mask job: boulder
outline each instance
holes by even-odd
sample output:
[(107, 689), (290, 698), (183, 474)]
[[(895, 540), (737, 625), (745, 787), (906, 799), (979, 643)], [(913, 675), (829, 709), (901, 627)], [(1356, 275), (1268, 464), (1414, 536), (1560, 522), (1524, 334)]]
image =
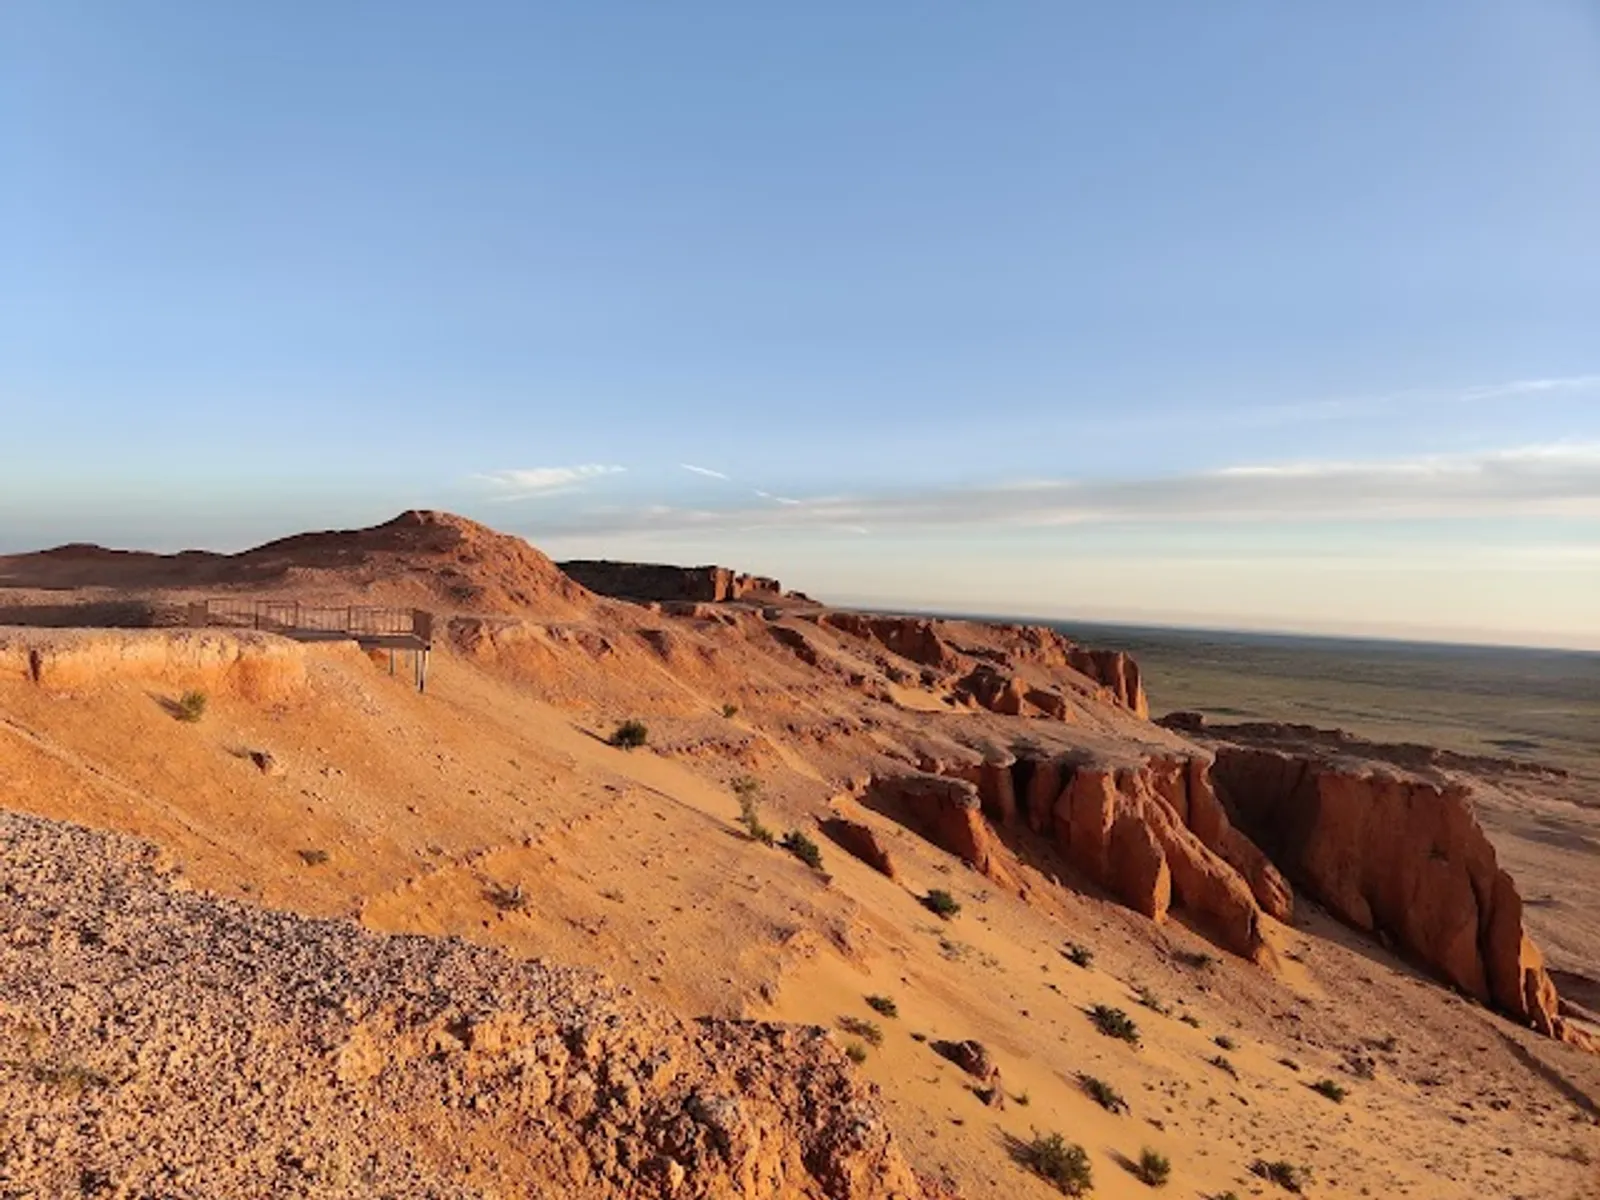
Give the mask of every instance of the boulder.
[(842, 818), (833, 818), (823, 822), (822, 827), (825, 834), (849, 854), (864, 862), (892, 880), (898, 879), (898, 871), (888, 848), (875, 830), (864, 823)]

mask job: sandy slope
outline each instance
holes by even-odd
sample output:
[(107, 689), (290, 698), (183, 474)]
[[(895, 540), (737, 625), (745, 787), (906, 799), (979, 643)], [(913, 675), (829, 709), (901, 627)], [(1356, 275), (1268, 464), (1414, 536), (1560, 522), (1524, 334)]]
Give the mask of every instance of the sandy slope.
[[(702, 716), (655, 719), (664, 750), (617, 752), (599, 738), (618, 711), (555, 709), (515, 680), (448, 658), (424, 697), (352, 652), (320, 647), (307, 652), (307, 686), (294, 700), (266, 705), (219, 692), (198, 726), (175, 722), (162, 703), (184, 680), (109, 680), (63, 695), (20, 681), (0, 683), (0, 805), (154, 836), (201, 888), (315, 915), (356, 915), (375, 930), (457, 934), (520, 954), (591, 965), (687, 1013), (760, 1014), (833, 1025), (842, 1014), (878, 1020), (886, 1039), (862, 1069), (884, 1088), (891, 1120), (913, 1160), (975, 1196), (1050, 1194), (1012, 1161), (1006, 1138), (1057, 1128), (1090, 1147), (1101, 1196), (1144, 1193), (1117, 1161), (1149, 1145), (1172, 1157), (1176, 1195), (1259, 1188), (1247, 1165), (1257, 1157), (1284, 1158), (1316, 1168), (1316, 1195), (1581, 1196), (1593, 1175), (1574, 1158), (1600, 1155), (1593, 1097), (1600, 1096), (1600, 1062), (1538, 1039), (1444, 993), (1307, 910), (1306, 928), (1282, 935), (1305, 959), (1283, 983), (1232, 959), (1193, 969), (1173, 962), (1170, 946), (1215, 953), (1176, 925), (1160, 932), (1124, 908), (1041, 881), (1026, 904), (880, 816), (839, 802), (882, 829), (903, 865), (904, 885), (891, 883), (824, 842), (831, 881), (741, 835), (727, 779), (753, 769), (765, 783), (768, 824), (804, 826), (832, 795), (804, 763), (810, 733), (751, 736), (752, 720)], [(982, 1106), (957, 1070), (909, 1036), (982, 1039), (997, 1057), (1011, 1101), (1000, 1113)], [(1138, 1051), (1095, 1034), (1081, 1010), (1092, 1002), (1120, 1005), (1138, 1018), (1145, 1042)], [(1076, 1085), (1079, 1071), (1105, 1078), (1129, 1100), (1131, 1115), (1106, 1115)], [(933, 884), (953, 889), (966, 911), (946, 925), (922, 909), (916, 895)], [(1198, 1030), (1138, 1007), (1132, 990), (1142, 983), (1201, 1022)], [(1209, 1064), (1216, 1032), (1235, 1038), (1238, 1081)], [(1343, 1079), (1352, 1095), (1337, 1107), (1304, 1086), (1322, 1075)], [(1094, 970), (1075, 968), (1059, 952), (1069, 939), (1096, 950)], [(874, 1018), (861, 999), (874, 991), (895, 997), (901, 1017)], [(242, 751), (269, 748), (285, 773), (265, 776)], [(1374, 1080), (1354, 1079), (1344, 1060), (1352, 1054), (1376, 1059)], [(1392, 1054), (1364, 1046), (1394, 1035)], [(518, 886), (526, 903), (503, 904)]]

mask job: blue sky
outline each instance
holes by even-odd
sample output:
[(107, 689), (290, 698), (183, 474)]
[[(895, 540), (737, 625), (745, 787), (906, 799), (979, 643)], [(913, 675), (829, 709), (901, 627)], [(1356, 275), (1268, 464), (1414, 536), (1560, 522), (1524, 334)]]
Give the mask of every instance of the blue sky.
[(295, 529), (377, 521), (406, 506), (448, 507), (522, 534), (555, 553), (730, 561), (837, 600), (1023, 613), (1600, 645), (1600, 9), (1574, 0), (1379, 5), (1189, 4), (198, 4), (12, 0), (0, 17), (0, 551), (73, 540), (233, 549)]

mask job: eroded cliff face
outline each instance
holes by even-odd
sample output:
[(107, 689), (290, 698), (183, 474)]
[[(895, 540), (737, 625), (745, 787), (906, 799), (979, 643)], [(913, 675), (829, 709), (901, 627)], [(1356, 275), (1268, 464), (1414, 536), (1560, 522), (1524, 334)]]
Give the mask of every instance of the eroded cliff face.
[(1230, 951), (1269, 967), (1276, 960), (1261, 928), (1263, 914), (1287, 921), (1292, 913), (1292, 892), (1263, 853), (1231, 825), (1212, 787), (1207, 759), (1151, 758), (1138, 765), (1117, 767), (1048, 762), (1036, 766), (1029, 782), (1027, 809), (1030, 825), (1049, 835), (1070, 861), (1129, 906), (1160, 922), (1174, 905), (1189, 911)]
[(1084, 763), (1063, 755), (1041, 759), (990, 745), (968, 756), (925, 757), (923, 772), (878, 778), (869, 790), (898, 807), (899, 814), (931, 840), (1004, 886), (1014, 886), (1017, 879), (1002, 850), (1026, 827), (1047, 839), (1071, 864), (1126, 905), (1161, 923), (1175, 906), (1190, 912), (1224, 949), (1271, 968), (1277, 960), (1263, 932), (1263, 914), (1286, 922), (1292, 915), (1292, 891), (1264, 853), (1232, 825), (1212, 785), (1209, 760), (1202, 757), (1150, 758), (1131, 766)]
[(1468, 789), (1458, 784), (1435, 782), (1356, 760), (1324, 759), (1270, 747), (1218, 745), (1215, 768), (1218, 785), (1250, 829), (1295, 882), (1355, 928), (1383, 935), (1459, 990), (1550, 1036), (1593, 1048), (1589, 1039), (1559, 1016), (1559, 998), (1538, 950), (1524, 929), (1520, 895), (1474, 815)]
[(1137, 663), (1122, 651), (1081, 648), (1048, 627), (981, 623), (909, 616), (893, 616), (826, 610), (805, 616), (820, 627), (859, 639), (915, 666), (923, 683), (946, 685), (963, 702), (1003, 715), (1071, 720), (1074, 709), (1067, 698), (1074, 689), (1147, 719), (1148, 705)]

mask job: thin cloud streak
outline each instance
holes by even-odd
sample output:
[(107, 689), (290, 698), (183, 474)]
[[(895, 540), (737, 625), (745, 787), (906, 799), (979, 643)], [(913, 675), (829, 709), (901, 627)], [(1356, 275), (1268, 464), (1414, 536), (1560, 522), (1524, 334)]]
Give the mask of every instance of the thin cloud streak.
[(701, 466), (684, 463), (679, 463), (680, 468), (684, 470), (698, 475), (723, 481), (729, 481), (730, 477), (722, 472)]
[(992, 526), (1042, 527), (1086, 523), (1217, 520), (1352, 520), (1545, 514), (1600, 517), (1600, 444), (1560, 444), (1372, 463), (1339, 462), (1248, 465), (1201, 473), (1136, 480), (1031, 482), (1025, 487), (1004, 483), (982, 487), (934, 489), (875, 495), (814, 498), (776, 507), (679, 508), (659, 505), (649, 509), (576, 512), (545, 527), (548, 533), (610, 534), (675, 531), (977, 527)]
[(512, 469), (478, 474), (473, 477), (479, 484), (488, 488), (495, 500), (512, 500), (555, 495), (573, 491), (580, 485), (594, 479), (623, 472), (627, 469), (618, 465), (592, 464), (567, 466)]

